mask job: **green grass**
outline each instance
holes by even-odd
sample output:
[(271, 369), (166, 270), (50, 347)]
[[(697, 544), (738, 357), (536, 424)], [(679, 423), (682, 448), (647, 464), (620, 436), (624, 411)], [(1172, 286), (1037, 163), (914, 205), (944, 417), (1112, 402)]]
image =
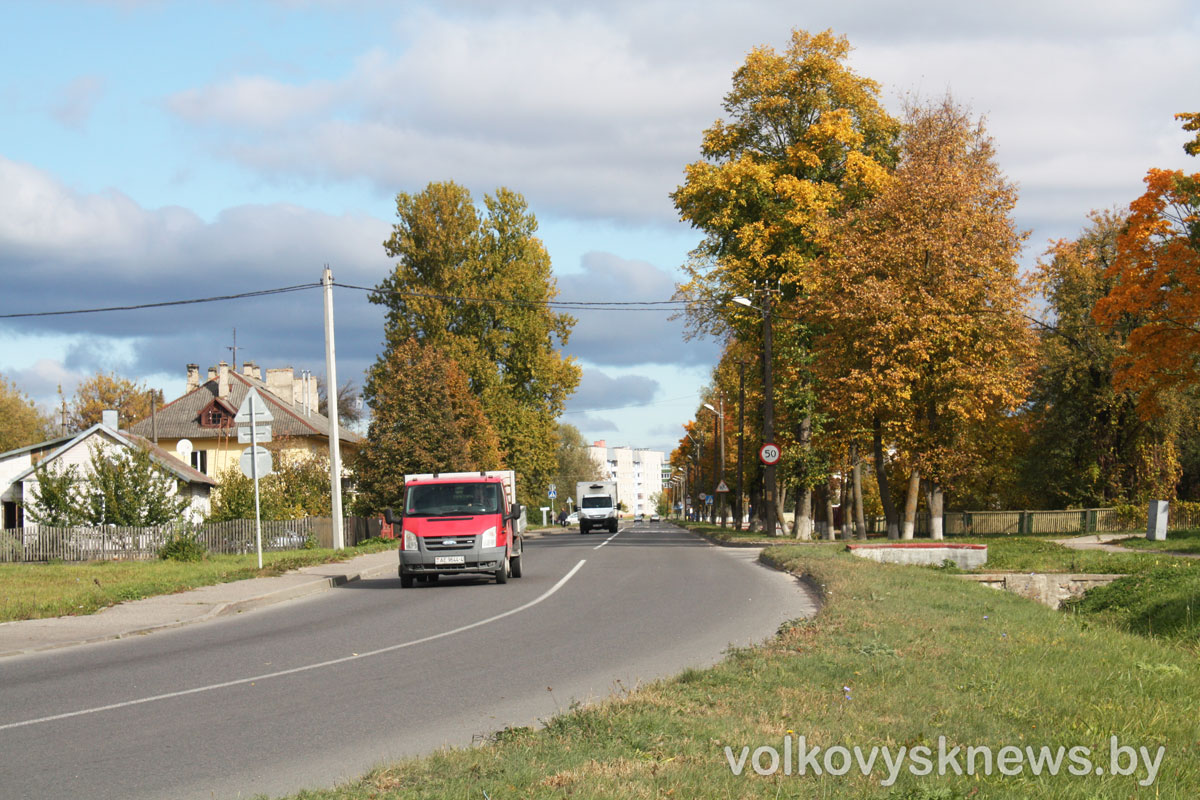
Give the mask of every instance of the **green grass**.
[(1152, 541), (1145, 538), (1144, 532), (1140, 533), (1134, 537), (1120, 542), (1120, 546), (1136, 550), (1144, 550), (1200, 554), (1200, 530), (1169, 531), (1166, 541)]
[(1056, 543), (1051, 539), (1056, 537), (998, 536), (994, 537), (953, 538), (946, 541), (953, 543), (978, 543), (988, 545), (988, 564), (977, 571), (1002, 571), (1127, 574), (1161, 566), (1200, 566), (1192, 560), (1163, 554), (1133, 552), (1125, 553), (1114, 553), (1098, 550), (1076, 550)]
[[(714, 669), (688, 671), (625, 696), (554, 717), (543, 730), (513, 729), (499, 732), (487, 744), (382, 766), (361, 780), (337, 789), (300, 793), (303, 800), (359, 800), (393, 798), (581, 798), (1064, 798), (1192, 797), (1200, 780), (1200, 723), (1194, 711), (1200, 680), (1194, 656), (1182, 648), (1096, 624), (934, 570), (876, 564), (827, 547), (789, 545), (766, 550), (763, 559), (809, 575), (824, 589), (827, 605), (814, 621), (795, 621), (765, 646), (734, 650)], [(1106, 767), (1109, 737), (1116, 734), (1122, 744), (1166, 750), (1155, 786), (1142, 788), (1133, 776), (1099, 775), (1019, 776), (917, 776), (903, 770), (894, 786), (882, 786), (885, 769), (864, 777), (856, 769), (843, 776), (732, 774), (723, 749), (781, 745), (789, 731), (821, 746), (934, 746), (941, 735), (952, 745), (1091, 747)]]
[(1200, 567), (1161, 566), (1125, 577), (1105, 586), (1095, 588), (1067, 606), (1069, 610), (1088, 618), (1094, 618), (1135, 633), (1181, 642), (1200, 655)]
[(213, 555), (200, 562), (153, 561), (123, 561), (34, 564), (0, 564), (0, 622), (60, 616), (89, 614), (118, 603), (220, 583), (258, 577), (272, 576), (305, 566), (340, 561), (360, 554), (396, 547), (395, 542), (374, 541), (341, 551), (322, 549), (263, 553), (263, 570), (258, 569), (256, 555)]

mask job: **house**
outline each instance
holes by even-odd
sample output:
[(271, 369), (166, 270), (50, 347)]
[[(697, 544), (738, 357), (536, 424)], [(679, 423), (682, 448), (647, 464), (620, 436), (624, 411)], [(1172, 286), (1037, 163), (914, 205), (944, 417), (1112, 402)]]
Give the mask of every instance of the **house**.
[(103, 420), (82, 432), (61, 437), (0, 454), (0, 503), (2, 507), (2, 525), (5, 530), (24, 527), (26, 508), (36, 503), (37, 467), (53, 463), (62, 468), (75, 464), (85, 471), (89, 468), (93, 448), (144, 447), (148, 449), (152, 461), (176, 478), (176, 491), (185, 493), (190, 497), (188, 519), (198, 522), (210, 512), (210, 492), (216, 483), (212, 478), (199, 472), (161, 447), (157, 447), (144, 438), (119, 429), (116, 411), (105, 411)]
[[(318, 413), (317, 380), (311, 373), (296, 377), (292, 368), (268, 369), (264, 380), (260, 369), (254, 362), (245, 362), (240, 373), (225, 362), (221, 363), (208, 369), (206, 381), (201, 382), (198, 364), (187, 364), (187, 387), (184, 395), (159, 409), (152, 417), (131, 426), (131, 432), (154, 441), (199, 472), (217, 479), (226, 469), (237, 468), (241, 454), (249, 445), (239, 443), (233, 419), (251, 388), (257, 389), (269, 406), (272, 440), (285, 455), (328, 454), (330, 420)], [(343, 428), (338, 431), (343, 458), (353, 455), (363, 440), (361, 436)]]

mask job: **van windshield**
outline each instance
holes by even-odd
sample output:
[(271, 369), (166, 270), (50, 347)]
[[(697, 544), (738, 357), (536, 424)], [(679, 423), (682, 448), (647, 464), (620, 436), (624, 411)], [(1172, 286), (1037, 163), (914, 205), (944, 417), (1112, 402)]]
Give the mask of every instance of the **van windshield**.
[(501, 509), (499, 485), (495, 483), (447, 483), (441, 484), (418, 485), (409, 487), (406, 492), (405, 515), (421, 517), (456, 515), (474, 515), (499, 513)]
[(582, 508), (608, 508), (612, 507), (611, 497), (606, 496), (585, 496), (582, 501)]

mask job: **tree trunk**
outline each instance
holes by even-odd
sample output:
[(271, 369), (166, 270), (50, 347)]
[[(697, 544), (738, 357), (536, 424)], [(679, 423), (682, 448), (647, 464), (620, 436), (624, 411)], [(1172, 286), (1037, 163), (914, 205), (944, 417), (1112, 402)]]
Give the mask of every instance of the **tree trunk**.
[(888, 484), (886, 466), (882, 438), (882, 422), (876, 415), (874, 419), (873, 441), (875, 470), (885, 517), (889, 539), (897, 539), (899, 535), (899, 529), (896, 509), (892, 499)]
[(931, 481), (928, 502), (930, 514), (930, 535), (932, 539), (939, 540), (944, 539), (944, 494), (940, 485), (935, 482)]
[(811, 511), (812, 501), (812, 487), (806, 487), (801, 491), (797, 491), (796, 512), (793, 527), (794, 537), (799, 540), (810, 541), (813, 537), (813, 528)]
[(766, 534), (770, 536), (778, 536), (780, 530), (786, 530), (785, 523), (785, 517), (787, 490), (786, 486), (780, 486), (777, 491), (776, 508), (776, 516), (777, 530)]
[(867, 539), (867, 534), (863, 503), (862, 474), (862, 464), (857, 455), (857, 447), (852, 450), (853, 465), (852, 472), (852, 485), (856, 535), (858, 539), (863, 540)]
[(916, 519), (916, 513), (918, 504), (920, 487), (920, 473), (914, 466), (910, 472), (904, 512), (902, 539), (909, 540), (914, 538)]

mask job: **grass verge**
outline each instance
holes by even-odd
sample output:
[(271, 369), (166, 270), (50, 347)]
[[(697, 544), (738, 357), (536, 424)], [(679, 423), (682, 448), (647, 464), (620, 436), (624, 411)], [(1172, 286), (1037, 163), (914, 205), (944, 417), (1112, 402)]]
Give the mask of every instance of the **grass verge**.
[[(975, 798), (1079, 798), (1192, 797), (1200, 779), (1200, 724), (1193, 711), (1200, 684), (1194, 658), (1183, 649), (1057, 613), (1021, 598), (965, 582), (936, 570), (876, 564), (825, 547), (789, 546), (768, 549), (765, 560), (810, 576), (823, 587), (828, 604), (815, 620), (790, 623), (765, 646), (736, 650), (713, 669), (689, 671), (617, 699), (557, 716), (542, 730), (508, 729), (481, 747), (449, 751), (380, 768), (351, 785), (295, 795), (304, 800), (364, 800), (371, 798), (589, 798), (893, 798), (900, 800)], [(787, 736), (805, 736), (807, 747), (889, 747), (894, 758), (900, 747), (936, 746), (943, 735), (949, 747), (1089, 747), (1100, 773), (1073, 774), (1035, 775), (1027, 762), (1019, 774), (918, 776), (902, 765), (893, 784), (881, 759), (867, 776), (856, 765), (845, 774), (756, 774), (748, 759), (740, 775), (733, 773), (724, 748), (737, 760), (744, 747), (782, 749)], [(1153, 786), (1138, 785), (1149, 777), (1144, 765), (1130, 775), (1109, 774), (1110, 736), (1123, 746), (1165, 748)]]
[(0, 586), (4, 587), (0, 602), (0, 622), (60, 616), (89, 614), (118, 603), (237, 580), (278, 575), (304, 566), (341, 561), (354, 556), (396, 547), (394, 543), (377, 540), (343, 550), (321, 549), (263, 553), (263, 570), (258, 570), (256, 555), (212, 555), (200, 562), (154, 561), (113, 561), (76, 563), (0, 564)]
[(1120, 546), (1136, 550), (1174, 552), (1200, 554), (1200, 530), (1169, 531), (1167, 541), (1152, 541), (1145, 538), (1144, 532), (1135, 537), (1120, 542)]

